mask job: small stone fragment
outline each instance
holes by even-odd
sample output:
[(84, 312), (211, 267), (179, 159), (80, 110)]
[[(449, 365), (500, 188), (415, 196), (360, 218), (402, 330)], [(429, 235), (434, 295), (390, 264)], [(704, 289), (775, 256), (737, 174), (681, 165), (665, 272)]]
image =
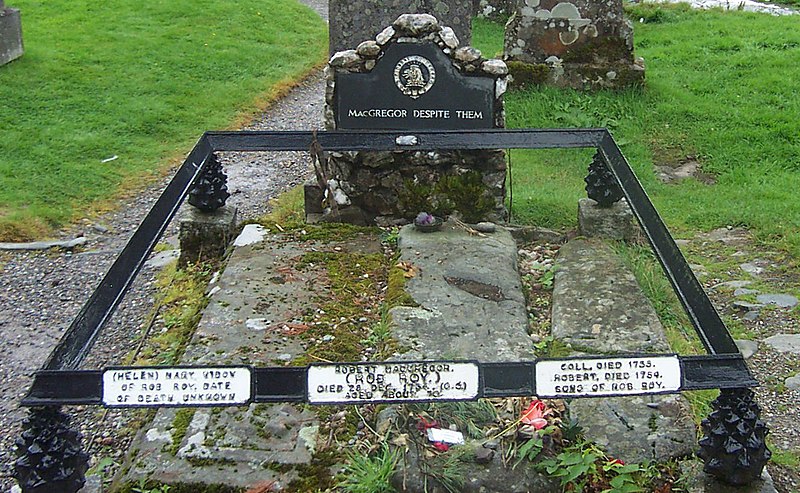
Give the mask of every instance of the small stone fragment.
[(800, 354), (800, 334), (777, 334), (779, 335), (771, 336), (763, 341), (779, 352), (788, 352), (796, 354)]
[(394, 29), (399, 33), (414, 36), (419, 36), (434, 32), (439, 31), (439, 24), (437, 19), (433, 16), (429, 14), (401, 14), (393, 24)]
[(775, 305), (781, 308), (792, 308), (798, 305), (798, 299), (792, 295), (782, 294), (765, 294), (757, 296), (757, 300), (762, 303), (770, 305)]
[(346, 50), (335, 53), (330, 59), (329, 64), (334, 67), (348, 67), (356, 64), (360, 62), (361, 60), (355, 50)]
[(475, 461), (480, 464), (487, 464), (492, 461), (493, 457), (494, 457), (495, 451), (488, 448), (480, 447), (475, 450)]
[(734, 296), (738, 297), (752, 294), (756, 294), (760, 291), (746, 288), (739, 288), (734, 291)]
[(493, 450), (497, 450), (499, 446), (499, 441), (495, 440), (490, 440), (483, 443), (482, 447), (485, 448)]
[(363, 42), (359, 44), (356, 50), (357, 54), (363, 57), (368, 58), (376, 58), (381, 52), (381, 47), (377, 42), (372, 40), (368, 40)]
[(447, 47), (451, 49), (455, 49), (459, 46), (459, 41), (455, 33), (452, 28), (448, 27), (443, 27), (439, 34), (442, 40)]
[(757, 341), (745, 340), (734, 340), (737, 346), (745, 359), (750, 358), (758, 349), (759, 345)]
[(742, 270), (750, 274), (755, 275), (761, 274), (764, 270), (763, 268), (753, 263), (744, 263), (739, 266)]
[(746, 320), (750, 321), (754, 321), (758, 319), (760, 315), (760, 311), (750, 311), (752, 312), (748, 312), (742, 317)]
[(382, 31), (382, 32), (377, 35), (375, 39), (378, 45), (383, 46), (389, 42), (393, 38), (395, 34), (395, 29), (391, 26), (389, 26)]
[(733, 307), (743, 311), (750, 312), (760, 310), (764, 306), (763, 304), (744, 302), (746, 301), (733, 301)]
[(478, 222), (474, 227), (475, 230), (482, 233), (494, 233), (496, 230), (496, 225), (491, 222)]
[(800, 390), (800, 375), (797, 375), (786, 379), (785, 382), (786, 387), (790, 390)]
[(492, 59), (482, 62), (481, 69), (487, 74), (500, 76), (508, 74), (508, 68), (506, 64), (502, 60), (496, 59)]
[(482, 55), (480, 50), (472, 47), (466, 46), (457, 49), (454, 54), (455, 58), (459, 61), (465, 63), (469, 63), (474, 62), (480, 59)]

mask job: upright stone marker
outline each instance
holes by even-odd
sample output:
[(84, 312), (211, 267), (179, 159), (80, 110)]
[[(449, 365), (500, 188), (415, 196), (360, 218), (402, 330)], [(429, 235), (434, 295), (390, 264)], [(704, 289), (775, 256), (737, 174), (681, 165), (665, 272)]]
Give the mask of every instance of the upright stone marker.
[(11, 8), (4, 5), (4, 0), (0, 0), (0, 65), (3, 65), (22, 56), (23, 52), (22, 34), (20, 12), (18, 9)]
[(390, 24), (400, 15), (405, 13), (420, 14), (425, 13), (433, 15), (451, 27), (461, 41), (468, 44), (471, 40), (471, 19), (473, 15), (474, 7), (471, 1), (455, 0), (329, 0), (329, 45), (331, 54), (351, 48), (360, 41), (373, 38), (381, 29)]
[(519, 80), (527, 79), (535, 82), (579, 89), (618, 88), (644, 83), (644, 65), (641, 59), (633, 60), (633, 27), (624, 17), (621, 0), (611, 0), (600, 2), (588, 0), (522, 0), (512, 18), (506, 26), (504, 59), (510, 63), (513, 75)]
[[(357, 44), (357, 48), (338, 52), (331, 57), (327, 69), (325, 121), (327, 130), (390, 129), (394, 130), (437, 129), (444, 130), (504, 128), (503, 94), (506, 88), (507, 66), (500, 60), (485, 60), (478, 49), (461, 45), (453, 29), (441, 26), (436, 18), (427, 14), (404, 14), (374, 38)], [(465, 151), (442, 152), (390, 152), (332, 153), (324, 174), (328, 183), (321, 183), (319, 178), (306, 184), (306, 212), (308, 218), (367, 224), (389, 225), (405, 223), (423, 211), (442, 216), (458, 211), (466, 222), (505, 220), (505, 157), (502, 151)]]

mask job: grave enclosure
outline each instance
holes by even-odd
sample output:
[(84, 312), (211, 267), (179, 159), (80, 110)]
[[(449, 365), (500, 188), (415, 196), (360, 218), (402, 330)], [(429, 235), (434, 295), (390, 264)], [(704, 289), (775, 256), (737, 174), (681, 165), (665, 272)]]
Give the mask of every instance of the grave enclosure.
[[(767, 432), (749, 388), (756, 385), (739, 351), (609, 132), (604, 129), (541, 130), (537, 129), (503, 130), (501, 95), (505, 76), (502, 62), (484, 60), (469, 48), (460, 51), (447, 43), (451, 34), (429, 15), (407, 16), (374, 41), (332, 56), (329, 72), (329, 124), (339, 132), (205, 132), (36, 376), (22, 404), (31, 408), (19, 445), (16, 475), (24, 492), (41, 491), (75, 492), (82, 486), (88, 465), (77, 433), (60, 407), (70, 405), (99, 405), (124, 408), (155, 407), (239, 406), (250, 403), (303, 402), (314, 404), (360, 404), (474, 400), (479, 398), (523, 396), (570, 398), (660, 394), (702, 389), (723, 390), (703, 426), (705, 437), (699, 442), (707, 472), (733, 484), (746, 484), (758, 478), (769, 455), (763, 440)], [(441, 159), (433, 156), (456, 156), (456, 173), (470, 174), (473, 169), (462, 169), (468, 150), (479, 167), (492, 162), (479, 182), (489, 187), (493, 213), (501, 214), (503, 184), (485, 177), (500, 173), (501, 149), (591, 148), (597, 150), (586, 177), (588, 195), (602, 207), (610, 207), (625, 197), (707, 350), (708, 355), (632, 354), (524, 361), (489, 362), (461, 360), (373, 362), (342, 362), (296, 367), (215, 366), (133, 367), (80, 370), (81, 362), (185, 198), (207, 215), (224, 207), (228, 195), (224, 171), (214, 152), (315, 150), (322, 179), (306, 185), (308, 213), (323, 214), (325, 210), (308, 211), (309, 204), (351, 205), (359, 194), (343, 184), (363, 170), (353, 153), (374, 153), (381, 162), (411, 155), (410, 170), (427, 166), (413, 159)], [(463, 90), (469, 93), (447, 107), (423, 106), (425, 95), (446, 80), (447, 94)], [(366, 118), (372, 123), (412, 116), (415, 111), (436, 111), (428, 117), (377, 130), (364, 130), (359, 121)], [(379, 108), (372, 99), (357, 97), (373, 85), (393, 96), (380, 99), (393, 105)], [(357, 217), (403, 219), (402, 211), (377, 214), (364, 206)], [(357, 374), (370, 388), (356, 393), (350, 385)], [(484, 106), (459, 109), (453, 105), (466, 101)], [(441, 123), (456, 117), (458, 127)], [(456, 112), (476, 112), (464, 119)], [(563, 384), (583, 380), (586, 386)], [(366, 100), (371, 106), (355, 107)], [(381, 166), (364, 165), (371, 171)]]

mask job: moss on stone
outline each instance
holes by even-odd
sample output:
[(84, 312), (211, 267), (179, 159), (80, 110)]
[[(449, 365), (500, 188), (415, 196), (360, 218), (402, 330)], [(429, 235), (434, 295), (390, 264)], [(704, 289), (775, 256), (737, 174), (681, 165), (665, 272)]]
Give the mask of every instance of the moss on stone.
[(482, 180), (482, 174), (476, 171), (470, 171), (460, 175), (448, 175), (441, 178), (436, 187), (436, 193), (444, 198), (451, 212), (458, 211), (466, 222), (477, 222), (485, 219), (487, 215), (494, 210), (495, 202)]
[(428, 184), (421, 184), (408, 180), (404, 184), (404, 188), (397, 193), (400, 204), (400, 210), (405, 211), (409, 218), (413, 217), (420, 212), (426, 212), (443, 217), (458, 211), (463, 219), (469, 222), (474, 222), (485, 220), (488, 214), (494, 210), (495, 201), (489, 189), (483, 182), (483, 173), (474, 170), (461, 174), (450, 174), (441, 176), (436, 183)]
[(114, 490), (117, 493), (137, 493), (143, 491), (168, 491), (162, 487), (168, 487), (169, 493), (241, 493), (245, 491), (244, 488), (218, 484), (186, 483), (168, 484), (152, 480), (148, 480), (143, 482), (129, 482)]
[(522, 88), (534, 85), (539, 85), (543, 84), (547, 81), (550, 71), (549, 67), (545, 64), (534, 64), (518, 61), (506, 61), (509, 72), (512, 77), (512, 87), (517, 88)]
[(182, 408), (177, 410), (174, 418), (173, 418), (171, 435), (172, 439), (172, 443), (164, 450), (172, 455), (176, 455), (187, 432), (189, 426), (195, 414), (196, 408)]
[(315, 491), (323, 491), (334, 487), (334, 476), (331, 469), (335, 466), (339, 459), (335, 452), (331, 450), (327, 450), (319, 452), (313, 456), (311, 462), (307, 464), (297, 464), (294, 468), (297, 472), (299, 476), (295, 481), (290, 482), (285, 491), (288, 493), (305, 493)]
[(632, 62), (632, 53), (628, 48), (625, 39), (617, 36), (601, 36), (588, 43), (573, 47), (566, 51), (562, 58), (565, 63), (599, 63), (603, 64), (611, 62), (624, 61)]

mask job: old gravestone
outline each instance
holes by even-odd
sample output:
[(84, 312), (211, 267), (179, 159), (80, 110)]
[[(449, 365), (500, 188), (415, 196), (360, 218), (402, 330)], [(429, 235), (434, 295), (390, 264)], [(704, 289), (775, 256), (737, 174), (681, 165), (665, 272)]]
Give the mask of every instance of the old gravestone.
[[(374, 38), (361, 43), (354, 49), (336, 52), (326, 68), (326, 101), (325, 122), (327, 130), (390, 129), (398, 130), (503, 128), (504, 124), (502, 96), (505, 91), (507, 68), (501, 60), (484, 60), (479, 50), (461, 45), (453, 29), (441, 26), (436, 18), (427, 14), (404, 14)], [(324, 218), (354, 223), (387, 225), (407, 222), (422, 211), (445, 215), (458, 211), (466, 221), (492, 220), (499, 221), (505, 218), (505, 160), (503, 151), (484, 151), (332, 153), (328, 164), (329, 180), (320, 187), (319, 178), (306, 184), (306, 212), (309, 220)]]
[(471, 20), (474, 8), (471, 1), (455, 0), (329, 0), (329, 48), (331, 54), (351, 48), (359, 42), (371, 38), (384, 27), (391, 24), (399, 15), (406, 13), (425, 13), (435, 16), (451, 27), (459, 39), (468, 45), (471, 40)]
[(0, 0), (0, 65), (3, 65), (22, 56), (23, 52), (22, 34), (21, 25), (20, 11), (17, 9), (6, 7), (3, 0)]
[(611, 0), (600, 2), (588, 0), (572, 0), (567, 2), (556, 0), (521, 0), (514, 15), (506, 26), (504, 56), (517, 82), (532, 82), (579, 89), (619, 88), (644, 83), (644, 62), (633, 57), (633, 27), (624, 17), (621, 0)]

